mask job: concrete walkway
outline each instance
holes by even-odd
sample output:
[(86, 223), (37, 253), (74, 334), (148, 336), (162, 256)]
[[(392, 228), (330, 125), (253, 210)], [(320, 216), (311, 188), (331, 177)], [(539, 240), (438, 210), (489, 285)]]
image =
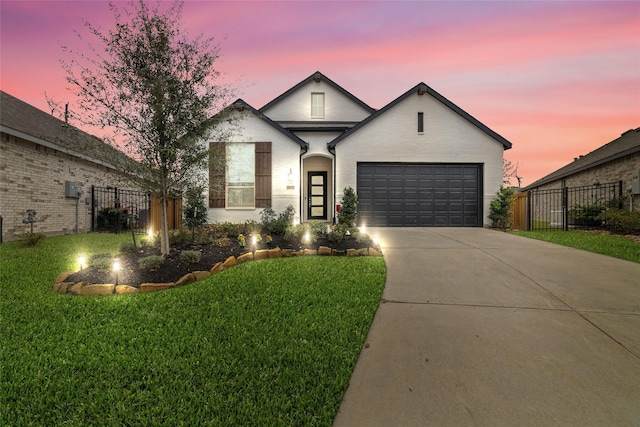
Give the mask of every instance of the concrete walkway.
[(640, 264), (633, 263), (486, 229), (468, 228), (386, 228), (367, 230), (370, 235), (378, 234), (387, 266), (387, 280), (382, 302), (377, 312), (333, 426), (640, 426)]

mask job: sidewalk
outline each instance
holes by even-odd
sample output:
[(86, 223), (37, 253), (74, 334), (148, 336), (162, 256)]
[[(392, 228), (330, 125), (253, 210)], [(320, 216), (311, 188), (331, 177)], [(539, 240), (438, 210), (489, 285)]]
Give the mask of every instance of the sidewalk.
[(640, 426), (640, 264), (633, 263), (486, 229), (440, 228), (387, 229), (368, 230), (371, 235), (378, 233), (387, 266), (387, 281), (382, 300), (333, 426), (542, 426)]

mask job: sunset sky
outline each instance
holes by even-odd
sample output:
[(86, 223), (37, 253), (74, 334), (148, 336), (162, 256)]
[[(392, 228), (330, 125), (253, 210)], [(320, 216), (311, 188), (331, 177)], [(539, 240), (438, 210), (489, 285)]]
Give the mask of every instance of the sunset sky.
[[(235, 87), (239, 96), (257, 109), (318, 70), (373, 108), (381, 108), (420, 82), (424, 82), (514, 144), (504, 157), (518, 164), (524, 186), (612, 140), (628, 129), (640, 127), (640, 1), (617, 2), (471, 1), (354, 2), (186, 1), (183, 16), (184, 29), (192, 36), (214, 36), (220, 44), (222, 56), (217, 64), (226, 81)], [(11, 1), (1, 0), (0, 89), (47, 112), (45, 94), (62, 103), (72, 101), (59, 60), (65, 56), (60, 46), (83, 47), (72, 30), (84, 31), (83, 19), (106, 30), (112, 28), (114, 20), (106, 1)]]

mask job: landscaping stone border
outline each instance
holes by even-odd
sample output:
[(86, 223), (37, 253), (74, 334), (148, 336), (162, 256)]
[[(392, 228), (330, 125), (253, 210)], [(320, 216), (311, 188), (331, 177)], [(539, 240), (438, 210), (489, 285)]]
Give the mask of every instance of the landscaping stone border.
[(161, 283), (142, 283), (139, 288), (123, 284), (94, 284), (87, 282), (67, 282), (66, 279), (75, 272), (64, 272), (57, 277), (53, 286), (53, 290), (58, 293), (85, 296), (119, 295), (152, 292), (160, 291), (189, 284), (208, 277), (219, 272), (245, 262), (256, 260), (287, 257), (306, 256), (345, 256), (349, 257), (368, 256), (374, 256), (379, 257), (383, 256), (381, 250), (370, 248), (339, 250), (321, 246), (317, 250), (305, 249), (296, 251), (291, 249), (282, 249), (278, 248), (259, 250), (243, 254), (238, 257), (230, 256), (223, 262), (218, 262), (208, 271), (196, 271), (186, 274), (175, 282)]

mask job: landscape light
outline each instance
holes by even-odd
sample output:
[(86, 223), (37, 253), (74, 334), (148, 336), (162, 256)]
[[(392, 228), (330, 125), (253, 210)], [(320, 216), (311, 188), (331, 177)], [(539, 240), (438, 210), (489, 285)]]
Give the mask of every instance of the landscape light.
[(255, 247), (257, 243), (257, 236), (254, 234), (252, 237), (252, 245)]
[(116, 287), (118, 284), (118, 274), (120, 270), (121, 266), (120, 267), (120, 262), (118, 259), (114, 259), (113, 266), (112, 265), (113, 270), (115, 273), (115, 278), (116, 278), (115, 283)]
[(147, 233), (149, 239), (153, 239), (153, 230), (150, 226)]
[(80, 271), (82, 271), (84, 263), (85, 263), (85, 259), (84, 255), (78, 255), (77, 261), (79, 265), (80, 269)]
[(363, 224), (362, 226), (361, 224), (360, 231), (360, 232), (364, 234), (366, 230), (366, 226)]
[(304, 243), (309, 243), (310, 241), (310, 236), (309, 232), (306, 232), (304, 236)]

